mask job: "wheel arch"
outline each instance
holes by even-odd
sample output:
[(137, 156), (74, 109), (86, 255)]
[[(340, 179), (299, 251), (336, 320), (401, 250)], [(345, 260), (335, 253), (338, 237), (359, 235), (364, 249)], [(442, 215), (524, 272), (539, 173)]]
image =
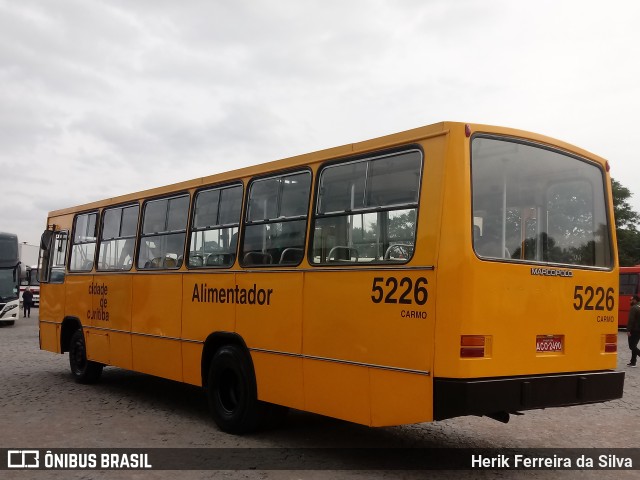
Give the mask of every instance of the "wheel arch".
[(82, 329), (82, 325), (79, 319), (76, 317), (69, 316), (64, 319), (62, 323), (60, 340), (61, 354), (69, 351), (70, 344), (71, 338), (76, 330)]
[(205, 341), (201, 361), (201, 368), (202, 386), (207, 389), (208, 383), (209, 371), (212, 359), (218, 349), (225, 345), (235, 345), (241, 348), (246, 353), (252, 369), (253, 371), (253, 362), (248, 348), (242, 336), (234, 332), (217, 331), (210, 334)]

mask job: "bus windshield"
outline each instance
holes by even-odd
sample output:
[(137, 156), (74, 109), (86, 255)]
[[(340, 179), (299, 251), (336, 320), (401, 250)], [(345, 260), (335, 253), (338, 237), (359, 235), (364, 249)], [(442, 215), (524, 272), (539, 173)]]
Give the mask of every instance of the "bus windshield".
[(13, 234), (0, 233), (0, 301), (5, 302), (18, 299), (18, 269), (19, 265), (18, 250), (18, 243), (17, 236)]
[(6, 301), (17, 298), (16, 291), (15, 270), (8, 268), (0, 268), (0, 301)]
[(542, 146), (506, 138), (477, 135), (472, 140), (472, 172), (474, 248), (477, 255), (482, 258), (607, 268), (613, 266), (605, 198), (603, 171), (593, 163)]

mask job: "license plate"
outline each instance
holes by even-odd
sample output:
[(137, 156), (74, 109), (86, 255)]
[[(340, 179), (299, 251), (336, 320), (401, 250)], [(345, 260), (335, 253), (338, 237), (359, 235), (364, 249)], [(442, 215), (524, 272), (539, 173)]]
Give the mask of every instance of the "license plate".
[(536, 349), (537, 353), (561, 353), (563, 350), (564, 337), (561, 335), (538, 335), (536, 339)]

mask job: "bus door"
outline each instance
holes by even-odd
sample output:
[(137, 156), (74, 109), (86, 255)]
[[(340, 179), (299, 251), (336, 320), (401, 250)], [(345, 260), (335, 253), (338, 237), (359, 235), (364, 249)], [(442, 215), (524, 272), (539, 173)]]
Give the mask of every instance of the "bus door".
[(65, 309), (64, 301), (65, 297), (65, 273), (67, 253), (68, 231), (64, 230), (46, 230), (42, 235), (38, 270), (40, 275), (41, 288), (39, 317), (40, 321), (40, 348), (60, 353), (60, 326), (64, 317)]

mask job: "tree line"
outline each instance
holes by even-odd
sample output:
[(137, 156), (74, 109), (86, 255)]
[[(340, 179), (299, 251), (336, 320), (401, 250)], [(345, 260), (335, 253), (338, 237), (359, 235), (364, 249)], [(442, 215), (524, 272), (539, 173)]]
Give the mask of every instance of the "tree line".
[(620, 266), (630, 266), (640, 264), (640, 232), (637, 227), (640, 220), (640, 215), (634, 211), (629, 202), (632, 195), (630, 190), (614, 179), (612, 179), (612, 190), (617, 238), (619, 262)]

